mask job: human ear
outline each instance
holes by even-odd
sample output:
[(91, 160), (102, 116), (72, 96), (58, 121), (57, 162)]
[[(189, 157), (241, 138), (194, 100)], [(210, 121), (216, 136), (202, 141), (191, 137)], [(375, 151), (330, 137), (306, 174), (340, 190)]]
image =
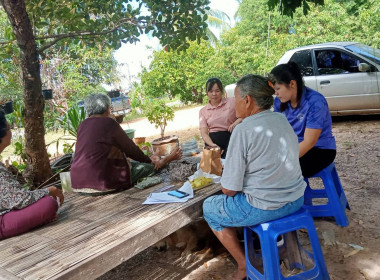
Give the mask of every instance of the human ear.
[(253, 100), (251, 96), (247, 94), (244, 98), (245, 99), (244, 101), (247, 108), (250, 106), (253, 101)]
[(289, 84), (289, 86), (293, 88), (297, 88), (297, 82), (295, 80), (291, 80)]

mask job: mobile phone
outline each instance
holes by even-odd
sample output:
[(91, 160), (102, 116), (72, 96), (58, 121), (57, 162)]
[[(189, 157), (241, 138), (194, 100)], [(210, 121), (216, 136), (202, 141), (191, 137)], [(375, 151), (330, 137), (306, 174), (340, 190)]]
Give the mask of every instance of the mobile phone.
[(174, 196), (178, 198), (183, 198), (187, 196), (189, 196), (189, 194), (178, 190), (175, 190), (168, 192), (169, 195)]

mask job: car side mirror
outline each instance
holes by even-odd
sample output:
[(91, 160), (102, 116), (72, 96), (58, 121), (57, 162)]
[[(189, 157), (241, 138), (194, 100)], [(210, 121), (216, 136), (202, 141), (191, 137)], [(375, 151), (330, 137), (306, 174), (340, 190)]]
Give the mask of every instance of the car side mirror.
[(359, 63), (358, 71), (359, 70), (361, 72), (366, 72), (370, 71), (371, 68), (369, 64), (365, 63)]

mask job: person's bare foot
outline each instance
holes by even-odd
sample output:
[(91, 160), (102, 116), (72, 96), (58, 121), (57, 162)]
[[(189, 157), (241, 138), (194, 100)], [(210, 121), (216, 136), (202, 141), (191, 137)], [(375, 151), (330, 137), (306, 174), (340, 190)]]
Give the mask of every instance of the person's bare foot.
[(54, 217), (49, 221), (49, 223), (52, 222), (56, 221), (57, 219), (58, 221), (59, 215), (56, 213)]
[(167, 157), (167, 163), (172, 161), (174, 160), (178, 160), (182, 158), (182, 150), (178, 147), (176, 147)]
[[(182, 158), (182, 150), (178, 147), (176, 147), (170, 154), (161, 159), (157, 162), (156, 161), (154, 162), (155, 166), (156, 169), (160, 169), (164, 167), (165, 165), (174, 160), (177, 160)], [(151, 158), (152, 160), (152, 157)]]
[(235, 272), (233, 276), (233, 280), (241, 280), (246, 279), (246, 269), (245, 267), (243, 268), (238, 268)]
[(59, 215), (56, 213), (54, 217), (48, 221), (47, 221), (42, 224), (41, 225), (41, 226), (55, 221), (59, 218)]

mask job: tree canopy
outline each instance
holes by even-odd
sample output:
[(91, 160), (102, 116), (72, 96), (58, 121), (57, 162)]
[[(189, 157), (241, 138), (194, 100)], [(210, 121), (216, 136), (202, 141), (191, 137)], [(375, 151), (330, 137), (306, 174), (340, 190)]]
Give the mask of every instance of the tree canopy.
[(214, 54), (214, 50), (207, 41), (201, 41), (201, 43), (189, 42), (189, 47), (186, 51), (176, 52), (168, 52), (164, 50), (155, 52), (154, 57), (149, 69), (145, 69), (142, 73), (141, 78), (144, 93), (152, 97), (159, 97), (165, 95), (173, 97), (178, 95), (183, 102), (203, 102), (203, 90), (206, 76), (212, 75), (213, 69), (209, 67), (209, 60)]
[(76, 44), (83, 44), (94, 47), (97, 43), (102, 43), (114, 49), (120, 47), (121, 43), (131, 43), (136, 42), (141, 34), (149, 34), (158, 38), (163, 45), (167, 45), (169, 49), (183, 50), (190, 46), (188, 41), (206, 39), (207, 16), (206, 11), (210, 0), (188, 0), (170, 1), (148, 0), (137, 1), (127, 0), (102, 1), (84, 0), (64, 0), (60, 1), (44, 0), (0, 0), (2, 6), (9, 20), (10, 24), (0, 41), (0, 45), (8, 46), (16, 44), (20, 51), (19, 60), (22, 76), (22, 86), (24, 90), (25, 134), (25, 145), (28, 161), (28, 165), (24, 175), (36, 186), (51, 175), (49, 162), (45, 146), (44, 133), (44, 119), (43, 112), (44, 104), (41, 93), (42, 87), (40, 72), (40, 61), (44, 51), (54, 46), (64, 48), (67, 41)]
[[(268, 9), (268, 0), (245, 0), (240, 3), (238, 13), (240, 19), (236, 26), (222, 33), (221, 42), (213, 48), (204, 41), (199, 45), (189, 43), (190, 47), (186, 52), (176, 53), (161, 51), (155, 53), (150, 68), (145, 70), (142, 74), (141, 79), (145, 94), (152, 96), (159, 96), (165, 94), (172, 96), (179, 95), (182, 101), (200, 102), (200, 96), (204, 96), (204, 84), (209, 77), (218, 76), (224, 84), (234, 83), (245, 74), (252, 73), (264, 75), (272, 69), (286, 50), (305, 45), (335, 41), (356, 41), (376, 47), (380, 46), (379, 25), (379, 18), (376, 14), (380, 7), (379, 1), (363, 1), (359, 6), (358, 1), (344, 1), (326, 0), (322, 6), (311, 3), (308, 15), (304, 16), (304, 9), (300, 7), (294, 10), (293, 17), (283, 16), (280, 11)], [(353, 3), (356, 3), (355, 12), (353, 12)]]
[[(204, 29), (208, 26), (203, 22), (208, 18), (205, 12), (209, 0), (174, 1), (163, 1), (147, 0), (143, 1), (123, 0), (105, 1), (79, 0), (49, 1), (32, 0), (24, 2), (27, 10), (39, 51), (43, 51), (53, 45), (70, 39), (77, 43), (81, 41), (87, 44), (94, 44), (99, 40), (115, 49), (119, 48), (122, 42), (137, 42), (139, 35), (151, 32), (153, 36), (158, 38), (163, 45), (168, 45), (173, 48), (182, 49), (186, 47), (186, 39), (195, 40), (205, 37)], [(10, 29), (5, 39), (9, 42), (16, 39)], [(2, 0), (3, 6), (8, 4), (6, 0)]]
[(267, 0), (269, 8), (272, 10), (276, 8), (281, 14), (286, 15), (293, 17), (293, 15), (295, 12), (297, 8), (302, 7), (303, 12), (306, 16), (307, 15), (311, 8), (309, 3), (318, 4), (324, 5), (324, 0), (293, 0), (289, 1), (275, 0)]

